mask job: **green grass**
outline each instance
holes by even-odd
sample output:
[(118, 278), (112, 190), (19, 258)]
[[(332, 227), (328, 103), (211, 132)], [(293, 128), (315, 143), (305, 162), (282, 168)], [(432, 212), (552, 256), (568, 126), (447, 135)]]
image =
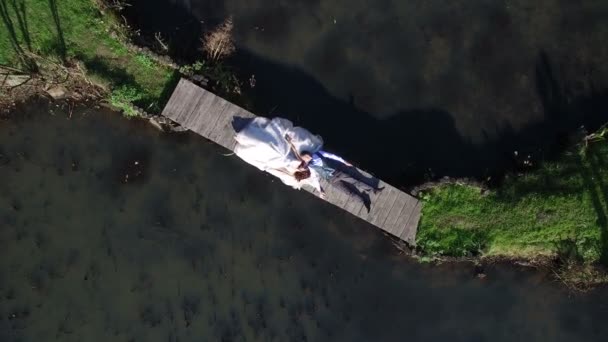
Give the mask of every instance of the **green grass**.
[(122, 97), (148, 110), (158, 110), (178, 78), (172, 70), (160, 65), (146, 55), (139, 53), (130, 53), (127, 47), (119, 37), (125, 37), (124, 33), (116, 23), (116, 18), (109, 14), (102, 15), (95, 0), (0, 0), (0, 9), (4, 15), (0, 17), (0, 64), (26, 68), (18, 51), (30, 51), (38, 55), (60, 59), (75, 59), (83, 62), (91, 79), (111, 89), (112, 98), (116, 95), (117, 89), (129, 89), (137, 91), (137, 96)]
[(418, 247), (427, 255), (460, 256), (492, 256), (512, 258), (535, 259), (539, 257), (563, 257), (588, 264), (599, 262), (606, 264), (608, 253), (608, 237), (607, 226), (608, 204), (608, 143), (601, 141), (591, 145), (583, 154), (578, 147), (566, 153), (557, 162), (547, 162), (538, 169), (522, 176), (509, 178), (497, 189), (482, 193), (481, 189), (468, 185), (442, 185), (422, 194), (424, 203), (423, 214), (417, 238)]
[(142, 93), (139, 89), (127, 86), (123, 86), (116, 89), (114, 89), (110, 95), (110, 103), (115, 107), (123, 111), (124, 114), (128, 117), (134, 117), (138, 116), (137, 111), (133, 108), (132, 104), (136, 103), (142, 99)]

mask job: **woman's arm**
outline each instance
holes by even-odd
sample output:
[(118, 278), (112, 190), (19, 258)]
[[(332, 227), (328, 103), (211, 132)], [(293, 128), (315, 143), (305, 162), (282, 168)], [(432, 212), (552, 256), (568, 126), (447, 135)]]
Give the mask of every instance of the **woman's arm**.
[(289, 134), (285, 134), (285, 139), (288, 143), (290, 147), (291, 151), (292, 150), (296, 157), (300, 162), (304, 162), (300, 154), (297, 150), (294, 144), (293, 144), (291, 136)]

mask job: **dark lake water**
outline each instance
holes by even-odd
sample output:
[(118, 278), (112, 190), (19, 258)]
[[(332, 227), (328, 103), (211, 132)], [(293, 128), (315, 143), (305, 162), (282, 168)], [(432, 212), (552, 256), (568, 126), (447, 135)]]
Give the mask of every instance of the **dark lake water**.
[[(506, 171), (520, 168), (529, 154), (534, 161), (552, 157), (563, 148), (569, 134), (582, 125), (592, 129), (608, 120), (608, 1), (594, 0), (508, 0), (323, 0), (303, 1), (223, 0), (133, 0), (124, 15), (146, 37), (160, 31), (171, 48), (170, 54), (193, 60), (200, 57), (202, 28), (210, 28), (232, 15), (238, 52), (228, 62), (245, 80), (245, 92), (252, 100), (252, 108), (257, 114), (285, 116), (323, 136), (328, 146), (389, 182), (405, 186), (441, 176), (497, 177)], [(256, 88), (247, 89), (247, 79), (255, 74)]]
[(286, 188), (236, 158), (223, 156), (226, 151), (193, 135), (165, 136), (141, 123), (120, 118), (119, 114), (99, 109), (77, 108), (69, 119), (65, 109), (32, 102), (16, 110), (10, 119), (0, 121), (0, 332), (0, 341), (473, 341), (605, 341), (608, 334), (608, 290), (603, 288), (584, 294), (571, 294), (542, 272), (496, 265), (486, 267), (487, 279), (476, 279), (474, 267), (466, 264), (434, 266), (415, 263), (398, 254), (386, 237), (369, 225), (317, 200), (311, 195)]

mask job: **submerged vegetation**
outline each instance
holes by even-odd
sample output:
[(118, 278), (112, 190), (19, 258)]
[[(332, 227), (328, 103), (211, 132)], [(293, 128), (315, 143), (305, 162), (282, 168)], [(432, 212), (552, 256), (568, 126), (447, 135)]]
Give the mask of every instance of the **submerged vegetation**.
[(432, 256), (475, 256), (533, 260), (548, 259), (560, 261), (562, 271), (570, 281), (588, 283), (608, 280), (604, 274), (593, 270), (588, 266), (608, 264), (608, 142), (597, 138), (601, 131), (591, 136), (595, 142), (576, 147), (565, 153), (559, 160), (545, 163), (536, 170), (523, 175), (508, 177), (498, 189), (485, 190), (475, 186), (463, 184), (453, 184), (441, 185), (423, 193), (423, 215), (417, 238), (418, 247), (426, 254)]

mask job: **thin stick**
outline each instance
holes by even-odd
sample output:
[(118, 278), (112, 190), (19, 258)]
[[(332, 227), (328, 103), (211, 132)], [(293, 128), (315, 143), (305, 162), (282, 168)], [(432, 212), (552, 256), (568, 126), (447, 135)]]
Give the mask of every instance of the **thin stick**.
[(155, 35), (156, 40), (158, 41), (164, 51), (168, 51), (169, 49), (167, 45), (162, 41), (162, 37), (160, 32), (157, 32)]
[(24, 71), (19, 69), (2, 64), (0, 64), (0, 69), (7, 69), (5, 70), (16, 72), (22, 74), (26, 74), (28, 73)]
[(68, 103), (69, 113), (68, 119), (69, 118), (70, 119), (72, 118), (73, 110), (74, 106), (73, 103)]

